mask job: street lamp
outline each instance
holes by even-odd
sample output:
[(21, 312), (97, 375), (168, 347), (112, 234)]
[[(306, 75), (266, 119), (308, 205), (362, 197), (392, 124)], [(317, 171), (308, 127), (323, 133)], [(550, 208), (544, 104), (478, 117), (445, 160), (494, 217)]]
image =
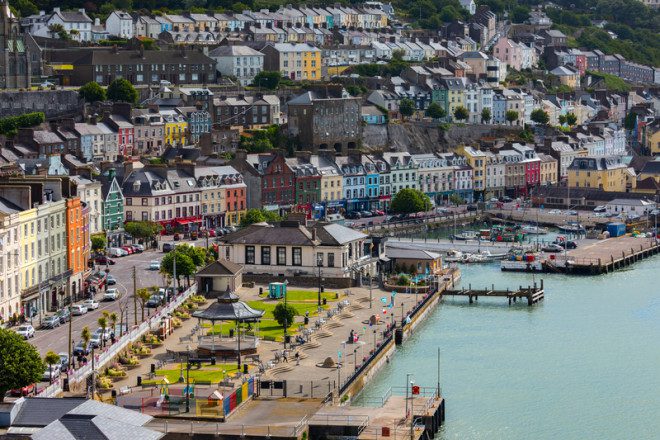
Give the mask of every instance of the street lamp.
[(321, 288), (322, 290), (321, 281), (321, 275), (322, 273), (321, 268), (323, 265), (323, 254), (319, 253), (317, 253), (317, 257), (318, 279), (318, 297), (317, 306), (321, 308)]

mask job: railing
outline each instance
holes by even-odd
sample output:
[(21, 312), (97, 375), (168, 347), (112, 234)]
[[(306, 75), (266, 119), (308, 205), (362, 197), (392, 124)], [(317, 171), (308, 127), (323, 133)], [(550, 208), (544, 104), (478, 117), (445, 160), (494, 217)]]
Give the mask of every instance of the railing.
[(290, 425), (275, 425), (233, 424), (217, 422), (204, 422), (177, 420), (159, 419), (152, 420), (146, 427), (166, 434), (171, 433), (180, 433), (192, 435), (199, 434), (208, 434), (218, 436), (222, 434), (245, 437), (245, 436), (264, 437), (268, 438), (273, 437), (298, 437), (307, 425), (307, 419), (305, 417), (292, 426)]
[(37, 394), (38, 397), (42, 397), (46, 398), (55, 397), (62, 392), (62, 388), (60, 379), (58, 381), (50, 385)]
[(392, 395), (392, 388), (390, 387), (382, 396), (378, 397), (361, 398), (357, 398), (357, 403), (352, 402), (352, 406), (369, 407), (383, 407)]
[(353, 426), (358, 426), (358, 431), (360, 432), (368, 426), (370, 419), (368, 415), (343, 414), (321, 413), (317, 413), (310, 418), (308, 424), (311, 425), (324, 425), (328, 426), (332, 425)]
[[(195, 290), (195, 284), (194, 284), (184, 292), (176, 297), (166, 306), (157, 313), (153, 315), (146, 321), (142, 323), (123, 336), (114, 344), (108, 347), (100, 354), (94, 357), (95, 368), (101, 368), (115, 357), (121, 351), (131, 343), (137, 340), (154, 326), (160, 325), (161, 319), (169, 314), (182, 304)], [(78, 383), (84, 380), (92, 371), (91, 362), (80, 368), (69, 373), (69, 384)]]

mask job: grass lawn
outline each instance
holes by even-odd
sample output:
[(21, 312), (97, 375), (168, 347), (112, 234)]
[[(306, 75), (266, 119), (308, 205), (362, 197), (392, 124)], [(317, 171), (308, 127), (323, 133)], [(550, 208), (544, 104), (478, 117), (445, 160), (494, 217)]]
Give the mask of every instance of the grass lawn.
[[(230, 364), (218, 364), (214, 365), (208, 364), (202, 364), (202, 370), (195, 367), (191, 367), (190, 374), (190, 379), (191, 383), (198, 382), (220, 382), (224, 377), (231, 376), (239, 370), (236, 363)], [(156, 370), (156, 379), (143, 381), (144, 385), (159, 384), (165, 376), (171, 384), (177, 383), (181, 374), (181, 365), (173, 369), (164, 369)], [(185, 362), (183, 365), (183, 371), (184, 379), (186, 376)], [(223, 370), (226, 372), (223, 375)]]
[[(265, 313), (259, 324), (259, 336), (265, 340), (283, 341), (284, 337), (283, 332), (283, 327), (279, 325), (274, 318), (273, 311), (277, 304), (284, 300), (275, 300), (263, 299), (265, 300), (248, 301), (247, 304), (255, 310), (263, 310)], [(287, 304), (295, 308), (297, 312), (297, 316), (304, 316), (307, 311), (312, 316), (317, 315), (317, 293), (313, 292), (296, 290), (287, 292)], [(221, 333), (224, 335), (229, 335), (229, 330), (235, 328), (235, 324), (228, 322), (215, 324), (211, 330), (210, 325), (204, 325), (205, 328), (209, 328), (208, 335)], [(326, 298), (330, 302), (334, 300), (335, 296), (335, 292), (325, 292), (322, 297)], [(295, 334), (297, 326), (295, 325), (289, 329), (290, 334)], [(292, 292), (296, 300), (292, 299)]]

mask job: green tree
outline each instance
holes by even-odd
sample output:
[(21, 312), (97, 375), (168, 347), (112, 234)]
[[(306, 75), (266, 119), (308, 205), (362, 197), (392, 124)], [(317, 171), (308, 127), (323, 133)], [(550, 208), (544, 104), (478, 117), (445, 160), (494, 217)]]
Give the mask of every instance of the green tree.
[[(202, 266), (208, 263), (208, 252), (205, 248), (189, 245), (185, 243), (175, 246), (174, 252), (190, 257), (196, 267)], [(177, 267), (178, 265), (178, 259), (177, 261)], [(178, 266), (177, 271), (178, 273)]]
[(101, 341), (101, 347), (102, 349), (105, 345), (105, 339), (104, 337), (106, 328), (108, 327), (108, 322), (107, 313), (105, 310), (103, 316), (99, 317), (97, 321), (98, 324), (100, 328), (101, 327), (103, 334), (102, 332)]
[(197, 267), (191, 257), (175, 249), (175, 250), (165, 255), (161, 262), (161, 272), (174, 277), (174, 262), (176, 258), (176, 280), (178, 286), (180, 278), (183, 275), (188, 281), (190, 276), (195, 275)]
[(84, 343), (84, 346), (87, 347), (91, 339), (91, 334), (90, 330), (88, 326), (85, 326), (81, 331), (81, 338)]
[(59, 355), (51, 350), (52, 351), (48, 351), (44, 358), (44, 363), (48, 365), (48, 369), (50, 377), (50, 382), (52, 385), (53, 381), (52, 366), (56, 364), (60, 363), (60, 359)]
[(391, 211), (397, 213), (413, 213), (430, 210), (431, 205), (430, 200), (427, 195), (416, 189), (410, 188), (406, 188), (398, 191), (392, 199), (391, 207)]
[(70, 39), (69, 35), (63, 25), (58, 23), (53, 24), (49, 26), (49, 31), (54, 35), (56, 34), (60, 39), (64, 40), (68, 40)]
[(449, 201), (453, 204), (457, 206), (465, 203), (465, 199), (462, 198), (462, 197), (455, 193), (454, 193), (449, 196)]
[(279, 302), (275, 307), (273, 311), (273, 315), (278, 324), (284, 327), (290, 327), (294, 322), (297, 311), (294, 307), (288, 304), (286, 306), (283, 302)]
[(91, 245), (93, 250), (97, 252), (104, 250), (106, 246), (107, 242), (106, 236), (103, 234), (97, 234), (90, 237)]
[(455, 119), (459, 120), (460, 121), (464, 121), (468, 119), (469, 115), (469, 111), (463, 106), (459, 106), (457, 107), (456, 107), (453, 114)]
[(633, 112), (629, 112), (626, 116), (624, 120), (624, 126), (627, 130), (632, 131), (635, 127), (637, 123), (637, 114)]
[(518, 112), (514, 110), (507, 110), (505, 114), (505, 118), (508, 123), (513, 126), (513, 122), (517, 121), (519, 116)]
[(530, 117), (532, 121), (538, 124), (543, 125), (547, 125), (550, 119), (548, 113), (546, 112), (542, 109), (538, 108), (533, 110)]
[(483, 108), (481, 114), (481, 119), (482, 123), (490, 123), (492, 116), (491, 110), (488, 108)]
[[(112, 312), (109, 316), (109, 319), (111, 323), (111, 331), (114, 332), (116, 331), (116, 325), (118, 320), (118, 316), (116, 312)], [(120, 328), (120, 334), (122, 330)]]
[(279, 86), (282, 76), (280, 72), (276, 71), (268, 71), (264, 70), (255, 75), (253, 82), (253, 86), (265, 88), (269, 90), (276, 90)]
[(41, 112), (33, 112), (21, 115), (2, 118), (0, 118), (0, 134), (8, 136), (15, 136), (19, 128), (26, 128), (38, 125), (45, 121), (45, 115)]
[(428, 107), (425, 112), (426, 116), (435, 119), (435, 120), (443, 118), (446, 116), (446, 112), (442, 106), (436, 102), (432, 102)]
[(3, 402), (6, 392), (12, 389), (23, 387), (40, 381), (44, 371), (44, 365), (35, 347), (23, 339), (24, 338), (12, 331), (0, 328), (0, 402)]
[(524, 23), (529, 17), (530, 11), (529, 7), (525, 6), (520, 6), (520, 5), (515, 7), (511, 13), (511, 20), (515, 23)]
[(281, 220), (281, 218), (276, 212), (272, 211), (268, 211), (261, 209), (252, 208), (248, 210), (241, 220), (241, 226), (243, 227), (248, 226), (255, 223), (268, 222), (276, 222)]
[(399, 111), (404, 118), (411, 117), (414, 113), (416, 108), (415, 107), (415, 103), (411, 99), (405, 98), (400, 101), (399, 106)]
[(566, 123), (570, 126), (572, 127), (573, 126), (577, 123), (577, 116), (573, 113), (568, 113), (566, 116)]
[(567, 123), (567, 119), (566, 115), (560, 115), (558, 118), (559, 123), (563, 126), (563, 125)]
[(150, 239), (154, 238), (157, 234), (161, 232), (163, 228), (161, 224), (157, 222), (149, 221), (130, 221), (126, 223), (124, 228), (126, 232), (135, 238), (142, 239)]
[(79, 89), (79, 96), (84, 100), (89, 103), (106, 100), (106, 93), (105, 89), (95, 82), (88, 82)]
[(107, 90), (107, 98), (112, 101), (117, 102), (127, 102), (133, 104), (137, 103), (139, 95), (137, 91), (131, 83), (127, 80), (122, 78), (118, 78), (111, 82)]

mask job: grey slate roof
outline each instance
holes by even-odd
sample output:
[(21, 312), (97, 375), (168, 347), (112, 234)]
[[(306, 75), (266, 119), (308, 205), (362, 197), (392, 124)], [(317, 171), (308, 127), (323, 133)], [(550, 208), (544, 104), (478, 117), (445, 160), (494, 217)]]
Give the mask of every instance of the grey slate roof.
[(232, 262), (228, 260), (221, 259), (209, 264), (198, 272), (197, 275), (234, 275), (238, 273), (242, 270), (242, 266), (238, 264)]
[(40, 398), (28, 398), (23, 401), (19, 410), (11, 426), (38, 427), (44, 427), (84, 403), (86, 399), (82, 398), (64, 398), (60, 399)]

